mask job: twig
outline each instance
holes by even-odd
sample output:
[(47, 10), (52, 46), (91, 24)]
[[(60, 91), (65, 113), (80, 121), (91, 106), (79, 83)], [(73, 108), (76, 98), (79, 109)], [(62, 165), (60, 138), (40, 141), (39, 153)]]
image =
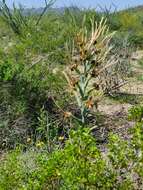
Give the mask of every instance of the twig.
[(46, 12), (48, 8), (49, 8), (54, 4), (56, 0), (50, 0), (48, 3), (47, 0), (45, 0), (45, 7), (39, 17), (36, 23), (36, 26), (39, 24), (42, 18)]
[(128, 83), (128, 81), (124, 81), (126, 82), (123, 82), (118, 85), (113, 87), (112, 90), (114, 90), (118, 89)]

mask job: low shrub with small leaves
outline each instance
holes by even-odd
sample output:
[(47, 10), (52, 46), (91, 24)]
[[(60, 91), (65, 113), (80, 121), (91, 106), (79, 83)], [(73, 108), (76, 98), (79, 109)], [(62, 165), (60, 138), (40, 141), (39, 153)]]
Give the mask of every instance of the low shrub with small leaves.
[(53, 152), (49, 154), (39, 147), (36, 151), (30, 150), (26, 152), (17, 151), (9, 154), (1, 160), (0, 167), (1, 174), (0, 181), (0, 189), (4, 190), (17, 189), (30, 190), (47, 189), (56, 190), (72, 189), (83, 190), (87, 189), (91, 190), (100, 189), (131, 189), (131, 190), (143, 188), (143, 164), (142, 160), (143, 146), (143, 140), (142, 136), (143, 132), (143, 123), (139, 123), (130, 131), (131, 137), (130, 141), (126, 141), (120, 138), (116, 135), (111, 134), (109, 137), (109, 142), (105, 147), (105, 151), (101, 151), (99, 144), (98, 146), (94, 137), (93, 137), (89, 128), (80, 128), (76, 131), (71, 131), (69, 138), (65, 143), (64, 148), (56, 148)]
[(129, 119), (139, 122), (141, 122), (143, 118), (143, 106), (139, 105), (137, 106), (136, 106), (130, 109), (129, 112)]

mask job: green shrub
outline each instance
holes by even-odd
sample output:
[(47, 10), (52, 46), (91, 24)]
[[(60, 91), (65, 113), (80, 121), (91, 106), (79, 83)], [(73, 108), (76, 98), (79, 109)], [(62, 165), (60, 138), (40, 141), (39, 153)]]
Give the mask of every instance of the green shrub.
[(34, 151), (30, 151), (27, 153), (21, 153), (20, 149), (16, 149), (15, 151), (11, 152), (5, 157), (4, 156), (4, 160), (1, 160), (0, 169), (0, 190), (14, 190), (12, 189), (19, 190), (19, 189), (23, 190), (25, 189), (25, 185), (29, 182), (27, 181), (30, 176), (30, 173), (31, 175), (34, 169), (35, 171), (36, 165), (36, 158), (38, 154), (37, 152), (35, 155)]
[(142, 48), (143, 46), (142, 47), (143, 41), (143, 34), (141, 33), (135, 32), (131, 32), (129, 38), (130, 43), (135, 47), (138, 48), (136, 47)]
[(137, 106), (136, 106), (130, 109), (129, 112), (129, 119), (139, 122), (141, 122), (143, 118), (143, 106), (139, 105)]
[(36, 150), (39, 152), (28, 151), (25, 153), (18, 152), (10, 153), (5, 159), (1, 161), (0, 166), (1, 175), (0, 182), (0, 187), (7, 190), (11, 189), (36, 190), (41, 189), (45, 190), (47, 189), (56, 190), (63, 189), (61, 190), (74, 189), (76, 190), (81, 189), (88, 189), (92, 190), (99, 189), (132, 189), (142, 189), (143, 185), (142, 183), (143, 177), (142, 162), (143, 156), (143, 141), (142, 134), (143, 132), (142, 123), (136, 125), (132, 130), (132, 136), (129, 142), (121, 139), (116, 135), (111, 134), (109, 138), (109, 143), (106, 147), (106, 151), (102, 152), (98, 146), (97, 147), (96, 141), (90, 133), (89, 129), (85, 128), (84, 129), (79, 127), (79, 130), (75, 131), (71, 131), (69, 139), (67, 140), (63, 149), (58, 149), (49, 154), (41, 150)]

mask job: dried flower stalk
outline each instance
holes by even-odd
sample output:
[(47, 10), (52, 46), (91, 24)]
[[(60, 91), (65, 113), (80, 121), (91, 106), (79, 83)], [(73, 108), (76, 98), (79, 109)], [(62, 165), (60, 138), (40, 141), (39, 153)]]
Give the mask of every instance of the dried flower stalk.
[(89, 33), (84, 25), (81, 30), (77, 35), (73, 43), (72, 51), (70, 54), (68, 62), (70, 63), (70, 64), (64, 73), (65, 76), (69, 86), (70, 90), (75, 97), (81, 112), (81, 120), (83, 124), (85, 124), (85, 120), (89, 113), (91, 109), (95, 107), (97, 108), (98, 101), (100, 100), (102, 93), (103, 93), (101, 88), (100, 90), (99, 78), (100, 74), (106, 69), (116, 63), (113, 59), (112, 62), (107, 61), (107, 59), (112, 48), (111, 44), (110, 46), (110, 41), (114, 33), (109, 33), (109, 29), (106, 23), (106, 19), (102, 18), (99, 24), (93, 20), (91, 20), (91, 30)]

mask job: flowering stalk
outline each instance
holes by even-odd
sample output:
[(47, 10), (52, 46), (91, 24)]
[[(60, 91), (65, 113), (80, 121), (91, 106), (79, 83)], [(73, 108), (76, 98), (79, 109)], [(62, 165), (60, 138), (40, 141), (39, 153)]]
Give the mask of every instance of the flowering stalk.
[(102, 72), (109, 67), (108, 66), (112, 65), (112, 63), (111, 63), (107, 65), (105, 63), (107, 57), (109, 53), (112, 48), (109, 44), (110, 41), (114, 33), (110, 34), (109, 35), (109, 30), (106, 24), (106, 19), (105, 21), (103, 17), (98, 25), (95, 21), (91, 21), (92, 28), (90, 34), (88, 32), (86, 28), (87, 27), (83, 27), (79, 34), (78, 33), (74, 42), (73, 48), (69, 58), (70, 65), (64, 73), (65, 76), (68, 82), (70, 89), (72, 93), (75, 97), (79, 108), (81, 112), (81, 120), (84, 125), (87, 117), (91, 109), (95, 107), (97, 108), (97, 104), (101, 96), (102, 92), (101, 88), (100, 90), (100, 85), (98, 80), (97, 80), (101, 72)]

